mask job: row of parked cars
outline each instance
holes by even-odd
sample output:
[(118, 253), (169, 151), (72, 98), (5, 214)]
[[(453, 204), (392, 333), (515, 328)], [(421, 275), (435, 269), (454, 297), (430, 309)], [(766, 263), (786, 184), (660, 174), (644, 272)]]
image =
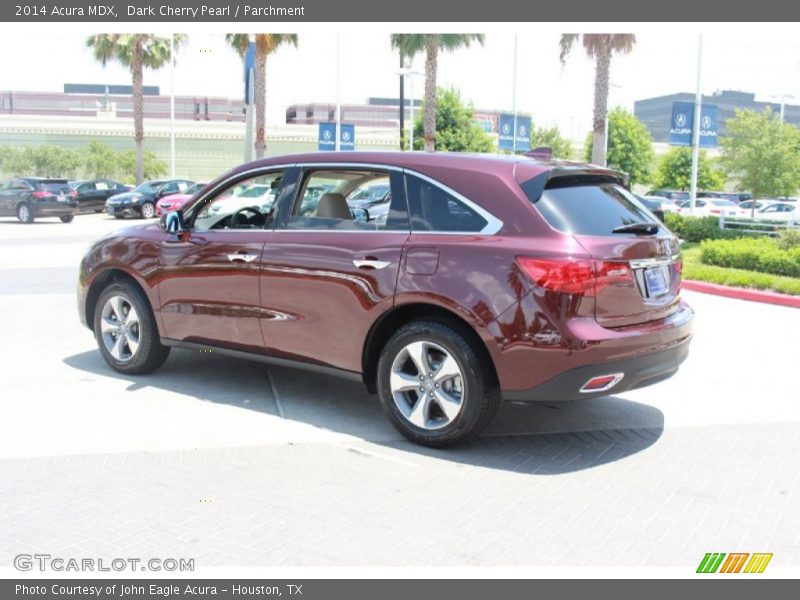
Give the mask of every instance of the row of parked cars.
[[(766, 221), (800, 222), (800, 209), (796, 198), (775, 198), (753, 199), (752, 194), (735, 192), (710, 192), (702, 191), (697, 193), (693, 215), (733, 218), (749, 218)], [(669, 190), (651, 190), (644, 198), (654, 202), (660, 202), (661, 211), (681, 214), (686, 214), (690, 211), (691, 201), (689, 192)]]

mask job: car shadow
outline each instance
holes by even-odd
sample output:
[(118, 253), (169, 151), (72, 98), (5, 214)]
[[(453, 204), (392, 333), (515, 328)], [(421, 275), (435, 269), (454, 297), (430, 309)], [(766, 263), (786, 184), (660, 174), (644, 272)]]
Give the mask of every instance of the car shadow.
[(620, 460), (645, 450), (657, 442), (663, 432), (664, 414), (657, 408), (613, 396), (568, 402), (506, 403), (501, 405), (493, 422), (480, 437), (453, 448), (433, 449), (410, 443), (397, 433), (385, 417), (376, 396), (368, 394), (360, 383), (292, 368), (269, 366), (256, 362), (188, 350), (174, 350), (165, 364), (155, 373), (139, 376), (124, 375), (109, 369), (97, 350), (71, 355), (62, 361), (70, 367), (98, 376), (118, 379), (129, 383), (126, 391), (133, 392), (153, 388), (183, 394), (205, 401), (266, 413), (326, 430), (344, 434), (401, 452), (472, 465), (531, 474), (554, 475), (584, 470)]

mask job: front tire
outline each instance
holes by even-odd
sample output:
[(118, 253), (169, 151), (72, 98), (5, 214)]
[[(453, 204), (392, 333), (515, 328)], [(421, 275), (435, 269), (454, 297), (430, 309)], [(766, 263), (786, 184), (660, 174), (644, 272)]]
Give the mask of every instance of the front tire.
[(74, 217), (74, 215), (67, 215), (59, 217), (62, 223), (69, 223), (73, 221)]
[(150, 219), (155, 217), (155, 211), (156, 213), (155, 205), (151, 202), (144, 202), (141, 208), (141, 216), (146, 219)]
[(382, 350), (378, 365), (378, 393), (383, 408), (389, 419), (401, 434), (413, 442), (432, 447), (444, 447), (456, 444), (478, 434), (492, 419), (499, 404), (500, 393), (492, 367), (482, 348), (456, 328), (442, 322), (425, 320), (411, 322), (402, 328), (390, 339)]
[(33, 213), (31, 209), (27, 203), (21, 203), (17, 208), (17, 217), (20, 222), (24, 224), (28, 224), (33, 223), (34, 217)]
[(127, 374), (142, 374), (150, 372), (161, 366), (168, 357), (170, 348), (161, 344), (154, 316), (147, 299), (138, 287), (127, 281), (123, 281), (107, 286), (100, 295), (95, 306), (94, 315), (94, 330), (99, 349), (106, 362), (116, 371)]

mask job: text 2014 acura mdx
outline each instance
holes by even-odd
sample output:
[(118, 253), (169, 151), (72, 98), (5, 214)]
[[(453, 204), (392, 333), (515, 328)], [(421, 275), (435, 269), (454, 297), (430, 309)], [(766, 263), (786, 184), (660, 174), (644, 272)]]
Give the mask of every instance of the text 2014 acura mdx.
[[(163, 215), (160, 223), (123, 229), (92, 245), (80, 265), (79, 316), (95, 334), (101, 354), (113, 369), (128, 374), (148, 373), (163, 364), (171, 347), (201, 348), (274, 363), (295, 365), (357, 378), (378, 395), (388, 417), (404, 436), (425, 445), (448, 446), (478, 432), (490, 421), (500, 401), (564, 400), (607, 395), (651, 384), (673, 375), (688, 353), (694, 311), (679, 297), (681, 262), (678, 240), (628, 192), (623, 174), (593, 166), (529, 158), (426, 153), (348, 153), (279, 156), (241, 166), (210, 183), (179, 211)], [(388, 184), (391, 196), (388, 214), (372, 220), (368, 210), (347, 204), (353, 191), (381, 182)], [(267, 208), (245, 202), (251, 185), (275, 189), (275, 201)]]

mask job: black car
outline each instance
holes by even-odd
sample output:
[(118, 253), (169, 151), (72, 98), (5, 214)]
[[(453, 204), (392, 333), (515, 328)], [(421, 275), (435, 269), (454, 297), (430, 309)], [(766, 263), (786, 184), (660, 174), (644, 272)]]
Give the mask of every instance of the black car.
[(84, 180), (70, 181), (69, 184), (72, 189), (71, 197), (77, 200), (79, 205), (79, 212), (103, 212), (105, 207), (105, 201), (111, 196), (130, 191), (131, 188), (120, 183), (106, 179), (99, 179), (97, 180)]
[(70, 197), (71, 190), (66, 179), (49, 179), (33, 177), (10, 178), (0, 183), (0, 216), (15, 216), (23, 223), (32, 223), (36, 218), (57, 217), (63, 222), (67, 223), (72, 221), (77, 210), (78, 202)]
[(111, 196), (105, 203), (105, 209), (108, 214), (118, 218), (136, 216), (134, 217), (152, 218), (156, 216), (156, 203), (160, 198), (172, 194), (181, 193), (194, 184), (192, 180), (178, 179), (171, 179), (167, 180), (155, 180), (142, 183), (131, 191)]
[(743, 192), (732, 192), (710, 191), (699, 191), (697, 194), (697, 198), (717, 198), (729, 200), (738, 203), (743, 201), (752, 200), (753, 196), (751, 193)]
[(686, 191), (666, 190), (656, 189), (658, 190), (652, 190), (647, 193), (647, 196), (661, 197), (666, 199), (682, 201), (690, 199), (690, 193)]

